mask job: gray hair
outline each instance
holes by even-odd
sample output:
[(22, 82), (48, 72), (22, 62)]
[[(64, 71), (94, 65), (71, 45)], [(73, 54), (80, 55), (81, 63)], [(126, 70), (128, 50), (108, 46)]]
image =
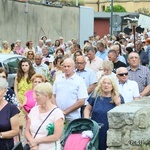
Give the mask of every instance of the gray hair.
[(0, 88), (5, 89), (9, 88), (8, 87), (8, 83), (6, 79), (0, 78)]

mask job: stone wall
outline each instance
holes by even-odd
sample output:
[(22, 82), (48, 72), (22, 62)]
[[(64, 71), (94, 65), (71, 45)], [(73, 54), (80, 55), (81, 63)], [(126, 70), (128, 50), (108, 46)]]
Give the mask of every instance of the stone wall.
[(41, 36), (45, 35), (49, 38), (54, 42), (54, 40), (58, 39), (59, 36), (63, 36), (65, 41), (67, 41), (75, 37), (78, 41), (79, 39), (79, 33), (80, 29), (79, 22), (79, 14), (80, 12), (79, 7), (66, 7), (68, 6), (60, 7), (52, 7), (44, 5), (40, 5), (32, 3), (27, 5), (25, 4), (27, 3), (8, 0), (0, 0), (0, 11), (1, 9), (0, 18), (0, 47), (1, 45), (1, 41), (6, 40), (11, 44), (12, 43), (19, 39), (22, 41), (22, 46), (25, 46), (25, 44), (28, 40), (32, 40), (34, 45), (35, 46), (36, 46)]
[(109, 129), (107, 133), (107, 141), (108, 149), (106, 150), (150, 150), (146, 144), (149, 140), (150, 142), (150, 97), (145, 97), (147, 98), (143, 98), (140, 100), (131, 102), (131, 103), (124, 104), (115, 108), (108, 112), (108, 115)]

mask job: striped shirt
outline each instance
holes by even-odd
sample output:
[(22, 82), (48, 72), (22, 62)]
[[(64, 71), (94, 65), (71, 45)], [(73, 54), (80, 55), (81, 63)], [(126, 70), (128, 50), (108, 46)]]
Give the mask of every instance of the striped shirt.
[(147, 85), (150, 85), (150, 71), (147, 67), (140, 65), (139, 65), (135, 71), (133, 70), (132, 70), (130, 66), (126, 68), (128, 69), (128, 71), (129, 79), (132, 80), (136, 81), (137, 82), (139, 87), (139, 91), (140, 93), (144, 90)]

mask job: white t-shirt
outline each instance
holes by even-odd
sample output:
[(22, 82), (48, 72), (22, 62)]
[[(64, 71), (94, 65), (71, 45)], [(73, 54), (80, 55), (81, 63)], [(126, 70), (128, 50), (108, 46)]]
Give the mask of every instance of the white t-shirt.
[[(58, 75), (54, 83), (53, 88), (53, 92), (56, 96), (56, 100), (58, 107), (62, 110), (64, 110), (71, 106), (75, 103), (76, 103), (78, 99), (84, 99), (88, 97), (88, 95), (86, 87), (84, 80), (75, 73), (74, 74), (74, 75), (67, 79), (66, 78), (64, 73), (59, 75)], [(80, 113), (80, 109), (78, 109), (70, 113), (66, 116), (66, 118), (68, 121), (72, 121), (73, 120), (81, 117)]]

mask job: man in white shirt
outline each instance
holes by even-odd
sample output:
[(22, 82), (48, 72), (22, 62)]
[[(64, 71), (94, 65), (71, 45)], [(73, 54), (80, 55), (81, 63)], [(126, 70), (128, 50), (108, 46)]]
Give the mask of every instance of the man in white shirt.
[(36, 73), (38, 73), (44, 75), (47, 81), (50, 81), (50, 77), (49, 68), (47, 65), (42, 62), (42, 55), (40, 54), (36, 54), (35, 57), (35, 63), (33, 65), (34, 68)]
[(60, 109), (63, 110), (66, 120), (69, 122), (73, 120), (81, 117), (80, 113), (80, 109), (84, 104), (85, 98), (89, 97), (88, 96), (88, 95), (85, 83), (83, 79), (74, 72), (75, 66), (73, 59), (69, 58), (68, 58), (64, 60), (63, 65), (64, 69), (64, 73), (57, 76), (53, 86), (53, 92), (55, 100), (55, 102)]
[(138, 100), (140, 96), (139, 90), (137, 82), (128, 79), (128, 72), (127, 68), (123, 67), (121, 67), (117, 69), (116, 73), (117, 79), (118, 77), (117, 84), (119, 91), (119, 93), (123, 96), (125, 103), (130, 102), (134, 100)]

